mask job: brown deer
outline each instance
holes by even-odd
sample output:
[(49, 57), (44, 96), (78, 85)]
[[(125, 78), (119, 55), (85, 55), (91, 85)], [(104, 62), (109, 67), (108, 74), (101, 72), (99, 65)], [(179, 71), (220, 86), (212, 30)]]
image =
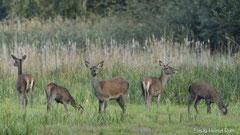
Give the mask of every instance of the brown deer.
[(149, 109), (151, 101), (153, 96), (156, 97), (157, 95), (157, 105), (159, 109), (159, 105), (162, 91), (163, 91), (163, 88), (167, 81), (169, 75), (177, 72), (177, 70), (170, 66), (169, 67), (169, 63), (165, 65), (164, 65), (162, 61), (159, 61), (159, 64), (162, 68), (161, 74), (159, 78), (155, 77), (144, 77), (141, 81), (142, 94), (143, 94), (146, 105), (146, 108)]
[(85, 61), (86, 67), (91, 69), (92, 81), (95, 96), (98, 98), (99, 102), (99, 112), (102, 112), (102, 106), (104, 102), (104, 111), (106, 111), (109, 101), (110, 100), (116, 100), (117, 102), (120, 106), (123, 112), (123, 120), (125, 116), (126, 107), (125, 106), (125, 101), (127, 94), (129, 86), (129, 84), (124, 78), (120, 77), (116, 77), (109, 80), (105, 80), (99, 81), (97, 77), (97, 73), (98, 69), (102, 68), (104, 61), (100, 62), (98, 66), (91, 66), (88, 61)]
[(188, 106), (188, 113), (190, 113), (190, 107), (194, 100), (196, 99), (195, 104), (194, 106), (197, 113), (199, 113), (198, 110), (198, 105), (201, 99), (205, 99), (205, 100), (207, 107), (207, 113), (211, 113), (211, 106), (210, 108), (211, 103), (216, 103), (221, 113), (225, 115), (227, 114), (227, 110), (228, 104), (225, 106), (222, 102), (218, 94), (217, 89), (213, 86), (209, 84), (201, 82), (199, 82), (191, 84), (189, 88), (190, 98)]
[(22, 98), (22, 105), (24, 109), (24, 98), (25, 100), (25, 109), (28, 103), (28, 101), (26, 93), (30, 92), (31, 100), (31, 107), (32, 109), (33, 100), (33, 96), (35, 81), (32, 75), (30, 74), (22, 74), (22, 64), (25, 59), (26, 59), (26, 55), (23, 56), (22, 59), (19, 59), (13, 55), (11, 55), (15, 62), (14, 65), (15, 66), (18, 68), (18, 78), (16, 83), (16, 87), (18, 92), (19, 102), (19, 108), (21, 105), (21, 93), (23, 97)]
[(76, 109), (82, 113), (84, 110), (84, 108), (79, 104), (78, 108), (74, 99), (71, 95), (66, 88), (60, 86), (54, 83), (50, 83), (45, 87), (45, 91), (47, 98), (47, 111), (49, 112), (51, 109), (51, 105), (52, 101), (55, 101), (56, 103), (56, 109), (58, 109), (58, 105), (59, 103), (63, 104), (66, 112), (68, 114), (67, 104), (71, 104), (72, 108), (73, 106), (76, 111)]

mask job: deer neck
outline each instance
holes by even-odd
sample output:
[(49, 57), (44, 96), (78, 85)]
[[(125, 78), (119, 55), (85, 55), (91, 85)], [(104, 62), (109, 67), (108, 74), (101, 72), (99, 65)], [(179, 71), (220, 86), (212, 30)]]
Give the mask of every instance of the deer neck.
[(168, 78), (168, 75), (165, 73), (164, 73), (163, 69), (159, 78), (160, 82), (161, 80), (162, 86), (163, 88), (166, 83)]
[(70, 103), (76, 110), (76, 103), (74, 99), (73, 100), (73, 96), (72, 98), (71, 96)]
[(221, 110), (224, 108), (224, 105), (220, 98), (216, 98), (215, 101), (215, 102), (217, 105), (220, 111)]
[(92, 77), (92, 81), (95, 92), (98, 91), (100, 91), (99, 81), (98, 80), (97, 75), (96, 75)]
[(22, 63), (20, 61), (20, 65), (18, 67), (18, 76), (22, 75)]

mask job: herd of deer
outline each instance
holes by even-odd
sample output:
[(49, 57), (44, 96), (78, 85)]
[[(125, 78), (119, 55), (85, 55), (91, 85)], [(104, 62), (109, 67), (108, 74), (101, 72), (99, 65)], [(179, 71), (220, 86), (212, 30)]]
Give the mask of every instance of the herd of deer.
[[(109, 100), (116, 100), (120, 106), (123, 112), (123, 118), (125, 117), (126, 107), (125, 102), (129, 86), (128, 81), (121, 77), (117, 77), (107, 80), (98, 81), (97, 74), (98, 69), (102, 68), (104, 61), (100, 62), (97, 66), (91, 66), (88, 61), (85, 61), (86, 67), (90, 69), (92, 77), (92, 84), (94, 89), (94, 93), (97, 98), (99, 102), (99, 112), (102, 112), (102, 107), (104, 103), (104, 112), (108, 106)], [(169, 65), (169, 63), (165, 65), (162, 61), (159, 61), (159, 65), (160, 65), (162, 69), (161, 74), (159, 78), (155, 77), (145, 77), (141, 80), (141, 84), (142, 92), (147, 109), (149, 108), (152, 98), (153, 97), (157, 97), (157, 107), (159, 107), (160, 100), (164, 85), (166, 84), (169, 75), (177, 72), (177, 70)], [(190, 107), (194, 100), (196, 99), (194, 107), (198, 114), (198, 104), (201, 99), (205, 99), (207, 106), (207, 112), (210, 113), (211, 109), (210, 107), (211, 103), (216, 103), (221, 113), (225, 115), (227, 114), (227, 109), (228, 105), (225, 106), (222, 102), (215, 87), (209, 84), (200, 82), (191, 84), (189, 88), (190, 98), (188, 106), (188, 113), (190, 113)], [(26, 54), (20, 59), (12, 55), (11, 55), (15, 62), (14, 64), (18, 69), (18, 77), (17, 81), (16, 86), (18, 93), (19, 101), (19, 105), (21, 108), (21, 96), (22, 98), (22, 106), (26, 108), (28, 101), (26, 93), (30, 92), (31, 100), (31, 108), (33, 103), (33, 96), (35, 81), (31, 74), (22, 74), (22, 63), (26, 58)], [(71, 95), (66, 88), (60, 86), (54, 83), (50, 83), (46, 85), (45, 90), (47, 98), (47, 111), (50, 112), (52, 100), (56, 102), (56, 109), (59, 103), (63, 104), (65, 109), (66, 113), (68, 113), (67, 104), (69, 104), (82, 113), (84, 109), (81, 105), (77, 105), (74, 99)]]

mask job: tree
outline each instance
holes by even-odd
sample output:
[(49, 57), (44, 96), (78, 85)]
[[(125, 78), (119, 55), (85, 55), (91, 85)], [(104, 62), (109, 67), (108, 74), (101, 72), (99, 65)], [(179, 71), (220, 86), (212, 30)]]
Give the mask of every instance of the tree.
[(3, 4), (2, 0), (0, 0), (0, 20), (1, 20), (7, 16), (6, 10), (8, 9), (3, 5)]

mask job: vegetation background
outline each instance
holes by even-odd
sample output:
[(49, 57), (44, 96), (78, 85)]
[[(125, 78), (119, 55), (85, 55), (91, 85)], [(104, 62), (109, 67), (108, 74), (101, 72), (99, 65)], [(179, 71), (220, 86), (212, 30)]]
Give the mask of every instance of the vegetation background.
[[(236, 0), (206, 0), (198, 1), (188, 0), (174, 1), (160, 0), (52, 0), (0, 0), (0, 125), (0, 134), (102, 134), (189, 134), (198, 133), (206, 129), (209, 133), (220, 132), (236, 134), (240, 133), (239, 117), (240, 113), (239, 99), (240, 91), (240, 55), (239, 51), (240, 33), (240, 2)], [(98, 103), (92, 89), (90, 70), (85, 67), (84, 60), (88, 60), (93, 65), (103, 60), (105, 61), (103, 68), (98, 74), (99, 79), (107, 79), (117, 76), (123, 76), (130, 84), (127, 101), (127, 119), (122, 120), (120, 107), (113, 101), (105, 114), (97, 114)], [(230, 103), (227, 117), (221, 116), (215, 104), (211, 115), (206, 115), (206, 106), (203, 101), (200, 105), (200, 114), (196, 114), (192, 106), (192, 113), (187, 116), (187, 106), (189, 97), (188, 88), (190, 84), (197, 81), (207, 82), (217, 87), (220, 96), (224, 103)], [(160, 108), (156, 109), (155, 98), (150, 110), (146, 112), (140, 88), (140, 79), (145, 76), (160, 76), (161, 70), (157, 60), (161, 60), (166, 63), (171, 62), (172, 66), (178, 69), (178, 73), (170, 76), (163, 92)], [(85, 107), (85, 111), (81, 116), (69, 106), (70, 114), (66, 115), (62, 106), (60, 106), (58, 112), (55, 108), (49, 115), (46, 111), (46, 99), (43, 87), (50, 82), (54, 82), (67, 88), (76, 100)], [(26, 54), (27, 58), (23, 65), (23, 73), (32, 73), (36, 82), (33, 108), (19, 109), (16, 88), (17, 70), (13, 65), (11, 54), (21, 57)]]
[[(164, 37), (175, 42), (181, 42), (185, 39), (204, 42), (210, 44), (212, 50), (219, 49), (223, 47), (227, 47), (227, 42), (230, 41), (233, 48), (231, 51), (235, 52), (239, 50), (240, 34), (239, 35), (240, 23), (240, 2), (237, 0), (221, 0), (217, 1), (213, 0), (203, 0), (199, 1), (187, 0), (174, 0), (170, 1), (164, 0), (92, 0), (39, 0), (0, 0), (0, 20), (8, 20), (14, 18), (20, 18), (16, 20), (24, 21), (25, 19), (38, 20), (42, 23), (61, 17), (62, 21), (72, 19), (85, 24), (85, 30), (73, 29), (71, 33), (61, 32), (64, 37), (62, 40), (66, 42), (70, 40), (76, 42), (80, 46), (86, 45), (85, 37), (92, 39), (100, 38), (109, 41), (113, 38), (119, 42), (127, 42), (133, 39), (141, 43), (144, 43), (145, 39), (154, 36), (158, 38)], [(36, 34), (40, 33), (46, 36), (45, 38), (52, 38), (52, 32), (46, 33), (38, 30)]]

